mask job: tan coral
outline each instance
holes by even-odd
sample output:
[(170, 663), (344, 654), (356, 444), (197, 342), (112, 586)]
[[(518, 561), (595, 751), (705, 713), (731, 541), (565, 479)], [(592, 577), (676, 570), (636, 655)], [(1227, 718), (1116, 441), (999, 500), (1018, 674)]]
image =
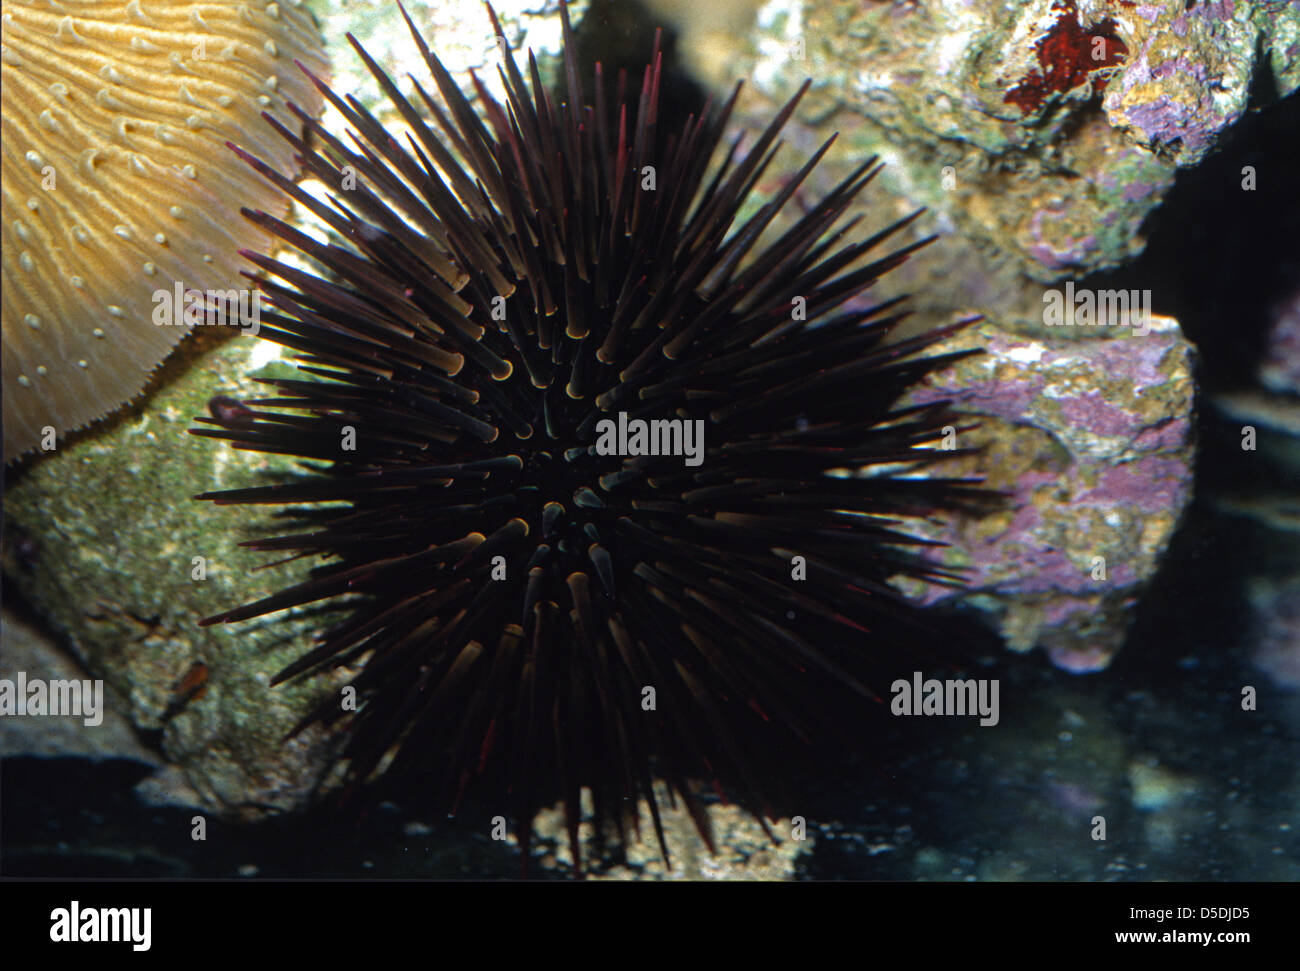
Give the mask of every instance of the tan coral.
[(282, 207), (281, 196), (224, 146), (228, 140), (242, 145), (283, 172), (293, 168), (292, 150), (259, 115), (269, 110), (291, 125), (286, 100), (317, 114), (320, 98), (293, 61), (324, 75), (327, 63), (312, 16), (297, 3), (251, 2), (204, 3), (155, 0), (5, 0), (2, 7), (3, 159), (3, 373), (4, 451), (7, 461), (40, 445), (48, 427), (60, 436), (112, 410), (139, 392), (151, 372), (187, 329), (153, 324), (154, 292), (171, 291), (177, 281), (198, 289), (240, 287), (244, 262), (236, 250), (260, 243), (258, 232), (239, 215), (239, 207)]

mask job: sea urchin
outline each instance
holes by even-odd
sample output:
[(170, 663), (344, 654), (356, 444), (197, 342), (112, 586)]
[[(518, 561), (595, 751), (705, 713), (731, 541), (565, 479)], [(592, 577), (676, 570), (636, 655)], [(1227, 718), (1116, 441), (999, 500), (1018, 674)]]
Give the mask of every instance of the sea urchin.
[(357, 712), (328, 697), (302, 724), (352, 719), (343, 754), (354, 782), (365, 781), (386, 761), (437, 766), (443, 807), (454, 810), (472, 776), (494, 775), (527, 857), (532, 816), (545, 800), (561, 797), (576, 862), (581, 789), (590, 789), (597, 818), (624, 826), (639, 797), (648, 801), (663, 854), (668, 855), (651, 781), (657, 773), (683, 798), (706, 842), (709, 827), (687, 780), (727, 778), (750, 808), (767, 808), (748, 754), (764, 721), (805, 733), (814, 675), (869, 693), (851, 671), (905, 606), (886, 580), (895, 574), (945, 579), (920, 561), (895, 516), (948, 508), (975, 490), (965, 483), (915, 474), (938, 456), (945, 405), (901, 408), (895, 402), (917, 378), (947, 359), (916, 354), (950, 330), (891, 342), (897, 301), (868, 307), (850, 302), (916, 247), (861, 261), (914, 216), (851, 244), (842, 217), (877, 168), (868, 160), (772, 240), (759, 240), (823, 155), (825, 146), (743, 223), (738, 214), (779, 148), (778, 135), (803, 92), (785, 106), (747, 152), (721, 142), (737, 96), (665, 133), (658, 114), (662, 60), (657, 48), (634, 107), (626, 105), (622, 75), (611, 112), (597, 65), (593, 105), (585, 103), (564, 7), (564, 95), (548, 93), (530, 55), (527, 81), (509, 54), (503, 60), (504, 104), (474, 76), (480, 115), (406, 18), (441, 99), (414, 82), (409, 100), (354, 39), (353, 45), (411, 131), (401, 144), (356, 100), (314, 83), (352, 126), (352, 148), (300, 110), (304, 140), (268, 118), (333, 194), (328, 205), (236, 147), (253, 167), (335, 229), (343, 242), (326, 245), (260, 210), (244, 214), (320, 265), (320, 276), (251, 252), (267, 302), (260, 335), (298, 352), (304, 380), (270, 379), (276, 397), (225, 404), (194, 433), (312, 462), (291, 481), (200, 496), (221, 503), (285, 504), (297, 527), (249, 546), (322, 561), (303, 582), (203, 622), (233, 622), (321, 601), (350, 608), (278, 681), (327, 666), (356, 665)]

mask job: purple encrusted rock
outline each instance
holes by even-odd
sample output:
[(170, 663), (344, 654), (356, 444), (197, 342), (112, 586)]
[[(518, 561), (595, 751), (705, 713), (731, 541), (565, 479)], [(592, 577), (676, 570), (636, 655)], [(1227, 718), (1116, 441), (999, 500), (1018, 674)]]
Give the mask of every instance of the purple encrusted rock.
[(1006, 498), (989, 512), (920, 526), (926, 536), (950, 544), (928, 553), (942, 566), (965, 572), (965, 590), (918, 583), (899, 585), (924, 605), (961, 602), (984, 612), (1014, 651), (1042, 647), (1057, 666), (1076, 672), (1103, 669), (1121, 646), (1136, 602), (1154, 573), (1191, 497), (1193, 454), (1193, 351), (1173, 319), (1153, 317), (1144, 337), (1126, 328), (1088, 340), (1029, 340), (982, 321), (938, 347), (941, 352), (983, 347), (985, 353), (961, 360), (928, 378), (908, 399), (909, 404), (955, 397), (960, 410), (978, 419), (979, 427), (956, 434), (958, 448), (979, 447), (979, 453), (959, 456), (933, 473), (981, 477)]
[(1269, 335), (1265, 359), (1260, 370), (1260, 380), (1268, 389), (1278, 392), (1300, 395), (1300, 290), (1296, 290), (1292, 297), (1277, 308)]
[(1248, 597), (1252, 616), (1247, 628), (1251, 639), (1252, 662), (1271, 679), (1276, 686), (1292, 690), (1300, 690), (1300, 580), (1275, 581), (1264, 578), (1256, 578), (1249, 584)]

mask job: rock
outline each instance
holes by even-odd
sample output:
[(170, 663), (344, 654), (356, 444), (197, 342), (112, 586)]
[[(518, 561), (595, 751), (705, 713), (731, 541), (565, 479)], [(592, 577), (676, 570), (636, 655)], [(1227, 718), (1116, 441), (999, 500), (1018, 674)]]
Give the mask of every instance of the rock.
[[(333, 89), (355, 97), (387, 125), (395, 114), (375, 81), (350, 44), (347, 34), (352, 35), (406, 94), (412, 91), (406, 74), (412, 74), (431, 92), (427, 70), (396, 1), (360, 3), (344, 0), (308, 0), (320, 23), (334, 70)], [(404, 0), (405, 10), (438, 58), (471, 98), (474, 91), (467, 72), (475, 70), (486, 87), (498, 98), (504, 97), (497, 70), (501, 56), (485, 5), (479, 0)], [(512, 49), (532, 49), (544, 71), (548, 69), (561, 49), (560, 0), (493, 0), (492, 4)], [(576, 28), (588, 4), (587, 0), (569, 0), (569, 15)], [(324, 122), (331, 131), (341, 131), (340, 116), (332, 110)], [(517, 55), (521, 67), (527, 62)]]
[[(302, 807), (318, 784), (328, 740), (314, 728), (285, 744), (284, 737), (309, 702), (327, 687), (323, 678), (271, 689), (268, 679), (298, 655), (319, 618), (291, 616), (235, 629), (198, 627), (198, 619), (231, 605), (264, 595), (297, 573), (295, 567), (264, 569), (265, 559), (237, 545), (248, 536), (245, 512), (191, 500), (201, 490), (286, 471), (289, 463), (212, 447), (186, 432), (212, 396), (256, 397), (260, 340), (238, 337), (222, 342), (188, 340), (168, 366), (180, 374), (118, 420), (72, 442), (22, 472), (6, 491), (5, 566), (10, 581), (84, 660), (88, 669), (124, 699), (124, 713), (139, 729), (162, 730), (163, 754), (178, 767), (204, 809), (243, 818)], [(197, 665), (207, 668), (206, 680), (187, 702), (182, 687)]]
[(1265, 387), (1274, 392), (1300, 395), (1300, 289), (1290, 299), (1278, 307), (1268, 339), (1265, 359), (1260, 370), (1260, 380)]
[(1005, 502), (990, 512), (919, 524), (921, 534), (948, 544), (928, 553), (940, 566), (965, 572), (966, 590), (909, 582), (901, 586), (923, 604), (961, 604), (982, 611), (1015, 651), (1041, 646), (1056, 665), (1076, 672), (1104, 668), (1122, 644), (1135, 603), (1151, 579), (1191, 497), (1193, 457), (1193, 350), (1171, 318), (1153, 317), (1149, 332), (1087, 341), (1029, 340), (981, 322), (934, 348), (938, 352), (983, 348), (984, 353), (964, 359), (929, 377), (908, 399), (917, 403), (955, 397), (959, 411), (978, 418), (978, 427), (955, 434), (955, 446), (983, 450), (934, 467), (933, 475), (982, 476), (987, 487), (1005, 492)]
[(708, 3), (701, 3), (696, 0), (643, 0), (654, 23), (670, 25), (678, 35), (676, 50), (693, 76), (717, 88), (728, 88), (735, 80), (733, 75), (736, 59), (745, 56), (755, 28), (757, 12), (764, 6), (763, 0), (712, 0)]
[(1176, 772), (1161, 764), (1155, 756), (1147, 755), (1132, 761), (1129, 767), (1129, 781), (1133, 806), (1143, 813), (1140, 823), (1148, 848), (1158, 854), (1170, 854), (1178, 851), (1181, 843), (1199, 830), (1204, 830), (1204, 813), (1196, 811), (1190, 804), (1200, 788), (1194, 778)]
[[(597, 864), (589, 875), (590, 880), (724, 880), (777, 881), (793, 879), (799, 856), (811, 853), (815, 840), (811, 832), (801, 839), (792, 838), (791, 820), (780, 820), (768, 823), (778, 842), (774, 844), (751, 814), (733, 805), (704, 804), (719, 853), (711, 855), (698, 835), (682, 800), (670, 805), (666, 788), (657, 784), (659, 808), (672, 864), (671, 869), (664, 865), (646, 801), (639, 801), (641, 841), (629, 840), (624, 861), (617, 864)], [(542, 810), (534, 820), (536, 842), (544, 868), (569, 870), (572, 866), (563, 807)], [(583, 821), (578, 829), (584, 849), (592, 844), (593, 831), (589, 791), (583, 790)]]
[[(94, 760), (127, 759), (153, 766), (159, 765), (159, 757), (141, 744), (128, 720), (122, 713), (121, 699), (105, 691), (98, 725), (87, 725), (84, 717), (76, 715), (35, 717), (7, 716), (0, 719), (0, 756), (77, 757)], [(0, 638), (3, 642), (3, 651), (0, 655), (0, 679), (15, 681), (20, 672), (25, 673), (28, 683), (37, 680), (86, 680), (89, 674), (47, 637), (30, 624), (6, 610), (0, 618)]]
[(809, 77), (815, 82), (796, 119), (809, 127), (786, 136), (803, 156), (834, 132), (840, 136), (821, 167), (819, 191), (874, 154), (888, 164), (861, 202), (872, 220), (926, 206), (934, 213), (913, 227), (914, 238), (938, 231), (940, 239), (927, 254), (891, 276), (881, 294), (916, 293), (918, 317), (928, 321), (971, 307), (1024, 333), (1041, 330), (1040, 285), (1116, 267), (1142, 251), (1141, 224), (1168, 192), (1179, 169), (1197, 164), (1244, 113), (1251, 87), (1270, 73), (1281, 96), (1300, 85), (1300, 7), (1261, 0), (1232, 2), (1028, 0), (1010, 7), (999, 0), (771, 0), (758, 10), (755, 30), (735, 33), (729, 58), (719, 55), (708, 17), (683, 13), (684, 45), (707, 44), (710, 50), (686, 58), (726, 67), (707, 80), (720, 90), (741, 77), (749, 82), (739, 112), (752, 128)]
[(1129, 778), (1134, 808), (1145, 811), (1160, 811), (1177, 807), (1197, 791), (1196, 783), (1187, 777), (1180, 775), (1161, 765), (1156, 757), (1148, 755), (1133, 761), (1129, 766)]
[(1283, 579), (1260, 577), (1251, 578), (1246, 588), (1251, 617), (1247, 627), (1254, 664), (1278, 686), (1292, 691), (1300, 690), (1300, 575)]
[[(196, 619), (262, 597), (302, 576), (302, 562), (267, 567), (265, 557), (237, 545), (256, 531), (246, 510), (191, 501), (194, 494), (287, 475), (290, 461), (211, 445), (186, 434), (213, 397), (257, 398), (256, 377), (297, 375), (267, 344), (243, 336), (220, 341), (201, 333), (169, 365), (168, 377), (145, 402), (23, 471), (6, 492), (6, 566), (15, 584), (85, 660), (87, 667), (121, 694), (134, 726), (162, 731), (163, 752), (174, 768), (154, 784), (151, 797), (185, 801), (244, 820), (305, 807), (331, 786), (323, 768), (336, 740), (314, 726), (286, 742), (285, 735), (313, 702), (347, 683), (347, 670), (270, 688), (269, 678), (299, 656), (328, 617), (300, 609), (252, 623), (199, 628)], [(968, 411), (985, 416), (969, 440), (988, 443), (990, 464), (955, 459), (955, 474), (983, 471), (992, 485), (1014, 494), (1005, 510), (934, 533), (957, 544), (937, 554), (942, 562), (975, 570), (968, 601), (988, 612), (1018, 650), (1041, 644), (1064, 666), (1100, 667), (1119, 645), (1129, 606), (1149, 577), (1186, 501), (1189, 481), (1190, 350), (1169, 320), (1146, 336), (1082, 342), (1026, 340), (983, 324), (950, 341), (950, 347), (986, 345), (991, 352), (934, 375), (921, 397), (962, 394)], [(913, 591), (925, 603), (948, 602), (954, 593), (938, 588)], [(1095, 555), (1106, 561), (1106, 579), (1090, 579)]]
[[(1128, 39), (1130, 51), (1114, 82), (1107, 87), (1102, 103), (1109, 124), (1153, 152), (1168, 153), (1181, 168), (1198, 163), (1217, 144), (1222, 133), (1245, 113), (1252, 83), (1259, 72), (1268, 71), (1276, 78), (1279, 96), (1300, 87), (1300, 14), (1293, 4), (1217, 0), (1191, 5), (1175, 0), (1144, 2), (1131, 8), (1116, 0), (1093, 7), (1114, 17)], [(1267, 64), (1256, 52), (1267, 51)]]

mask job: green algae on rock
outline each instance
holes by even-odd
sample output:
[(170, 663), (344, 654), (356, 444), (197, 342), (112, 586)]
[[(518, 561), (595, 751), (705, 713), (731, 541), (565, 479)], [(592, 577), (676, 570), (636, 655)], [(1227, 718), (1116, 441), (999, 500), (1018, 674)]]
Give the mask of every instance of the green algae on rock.
[[(290, 660), (318, 621), (291, 616), (273, 626), (251, 625), (242, 631), (199, 630), (194, 619), (233, 597), (271, 588), (289, 572), (282, 568), (258, 570), (265, 562), (238, 545), (245, 537), (246, 517), (236, 510), (212, 509), (204, 516), (194, 515), (190, 497), (209, 484), (257, 474), (276, 475), (290, 470), (288, 460), (207, 450), (185, 431), (214, 395), (253, 395), (253, 374), (266, 375), (253, 358), (262, 342), (238, 337), (213, 347), (185, 346), (188, 370), (153, 394), (146, 406), (66, 445), (23, 472), (5, 493), (7, 579), (68, 641), (94, 675), (103, 677), (128, 704), (127, 716), (141, 729), (161, 729), (165, 756), (179, 766), (200, 807), (242, 818), (305, 806), (317, 785), (327, 737), (308, 732), (287, 746), (283, 739), (323, 680), (271, 690), (267, 670)], [(176, 685), (197, 661), (209, 668), (206, 690), (173, 713)], [(17, 525), (34, 549), (23, 568), (16, 565), (11, 535)], [(284, 366), (272, 364), (269, 373), (284, 373)]]

